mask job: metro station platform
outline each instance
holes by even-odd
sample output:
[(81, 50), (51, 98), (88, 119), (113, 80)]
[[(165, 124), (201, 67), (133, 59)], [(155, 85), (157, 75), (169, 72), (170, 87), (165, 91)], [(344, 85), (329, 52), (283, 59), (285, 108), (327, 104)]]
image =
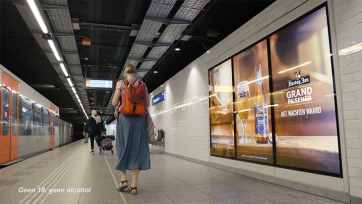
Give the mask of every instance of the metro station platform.
[[(274, 203), (305, 203), (322, 204), (341, 203), (335, 201), (276, 185), (264, 182), (203, 165), (194, 163), (157, 152), (151, 155), (151, 170), (141, 171), (138, 184), (138, 195), (133, 195), (126, 192), (117, 192), (116, 187), (120, 181), (120, 172), (114, 169), (118, 159), (116, 154), (112, 155), (108, 150), (101, 156), (96, 149), (95, 155), (90, 154), (90, 144), (84, 144), (82, 140), (31, 158), (10, 166), (0, 169), (0, 203), (14, 203), (29, 204), (38, 203), (42, 204), (51, 203), (158, 203), (189, 203), (220, 204), (261, 203), (265, 204)], [(128, 180), (131, 180), (129, 171)]]

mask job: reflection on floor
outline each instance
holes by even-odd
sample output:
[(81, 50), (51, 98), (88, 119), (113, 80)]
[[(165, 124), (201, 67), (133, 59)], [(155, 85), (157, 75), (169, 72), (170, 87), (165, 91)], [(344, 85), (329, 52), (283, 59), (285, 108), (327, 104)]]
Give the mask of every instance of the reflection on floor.
[[(154, 151), (151, 157), (151, 170), (141, 172), (138, 183), (139, 195), (132, 195), (126, 192), (122, 193), (116, 191), (116, 186), (120, 181), (120, 172), (114, 169), (118, 160), (117, 155), (106, 151), (104, 155), (99, 155), (97, 150), (94, 155), (90, 154), (90, 145), (79, 141), (37, 156), (0, 170), (0, 203), (20, 203), (24, 204), (37, 203), (116, 203), (202, 203), (206, 204), (241, 203), (311, 203), (315, 204), (324, 203), (340, 203), (335, 201), (249, 178), (176, 158)], [(25, 189), (35, 189), (34, 193), (20, 193), (21, 187)], [(67, 190), (74, 191), (83, 189), (91, 192), (67, 192)], [(66, 192), (56, 192), (49, 194), (50, 188)], [(127, 180), (131, 180), (129, 172)]]

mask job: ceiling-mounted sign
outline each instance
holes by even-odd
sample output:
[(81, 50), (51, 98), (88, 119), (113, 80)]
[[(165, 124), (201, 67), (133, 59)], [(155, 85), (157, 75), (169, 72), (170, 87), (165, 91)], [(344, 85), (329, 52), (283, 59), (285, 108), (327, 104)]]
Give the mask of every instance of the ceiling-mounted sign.
[(163, 91), (157, 95), (156, 96), (152, 98), (152, 105), (155, 105), (165, 100), (165, 91)]
[(110, 79), (92, 79), (88, 78), (85, 80), (85, 84), (84, 88), (86, 89), (90, 89), (107, 90), (113, 90), (114, 88), (114, 80)]

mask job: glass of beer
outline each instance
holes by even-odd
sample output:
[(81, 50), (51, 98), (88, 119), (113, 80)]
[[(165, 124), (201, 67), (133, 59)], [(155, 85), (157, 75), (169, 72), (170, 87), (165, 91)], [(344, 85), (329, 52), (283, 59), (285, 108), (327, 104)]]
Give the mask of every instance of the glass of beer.
[(251, 140), (247, 138), (246, 132), (247, 122), (250, 112), (250, 105), (249, 107), (250, 101), (250, 92), (249, 88), (248, 81), (243, 81), (237, 84), (237, 97), (236, 110), (238, 114), (241, 121), (242, 127), (242, 133), (241, 138), (239, 141), (240, 144), (251, 144)]

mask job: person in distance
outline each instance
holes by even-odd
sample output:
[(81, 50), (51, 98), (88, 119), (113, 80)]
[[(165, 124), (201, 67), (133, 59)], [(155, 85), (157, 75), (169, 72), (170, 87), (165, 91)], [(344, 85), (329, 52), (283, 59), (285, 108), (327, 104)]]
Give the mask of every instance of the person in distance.
[(86, 133), (89, 133), (90, 138), (91, 142), (91, 151), (90, 153), (94, 154), (94, 138), (99, 135), (99, 137), (104, 130), (104, 127), (102, 123), (101, 124), (101, 120), (100, 116), (97, 115), (97, 111), (96, 110), (92, 110), (92, 117), (89, 118), (86, 124), (83, 134), (84, 137)]
[[(88, 133), (85, 133), (84, 138), (85, 136), (85, 142), (83, 143), (88, 143)], [(85, 122), (83, 127), (84, 129), (85, 132), (85, 128), (86, 124)]]
[[(133, 88), (144, 91), (138, 92), (137, 99), (140, 99), (144, 102), (140, 104), (133, 104), (131, 110), (134, 114), (136, 109), (144, 114), (149, 104), (149, 99), (146, 85), (142, 82), (136, 79), (137, 74), (137, 70), (133, 62), (126, 66), (124, 73), (126, 80), (121, 80), (117, 83), (116, 90), (112, 103), (113, 106), (118, 108), (115, 114), (117, 119), (116, 148), (119, 161), (115, 168), (116, 169), (121, 171), (121, 182), (116, 190), (120, 191), (127, 188), (127, 191), (137, 195), (137, 181), (140, 170), (145, 170), (150, 169), (150, 159), (149, 142), (146, 124), (146, 120), (145, 115), (134, 115), (123, 112), (128, 97), (132, 92), (125, 91)], [(131, 170), (132, 178), (131, 186), (128, 188), (128, 182), (126, 179), (126, 170)], [(120, 98), (124, 99), (120, 102)]]

